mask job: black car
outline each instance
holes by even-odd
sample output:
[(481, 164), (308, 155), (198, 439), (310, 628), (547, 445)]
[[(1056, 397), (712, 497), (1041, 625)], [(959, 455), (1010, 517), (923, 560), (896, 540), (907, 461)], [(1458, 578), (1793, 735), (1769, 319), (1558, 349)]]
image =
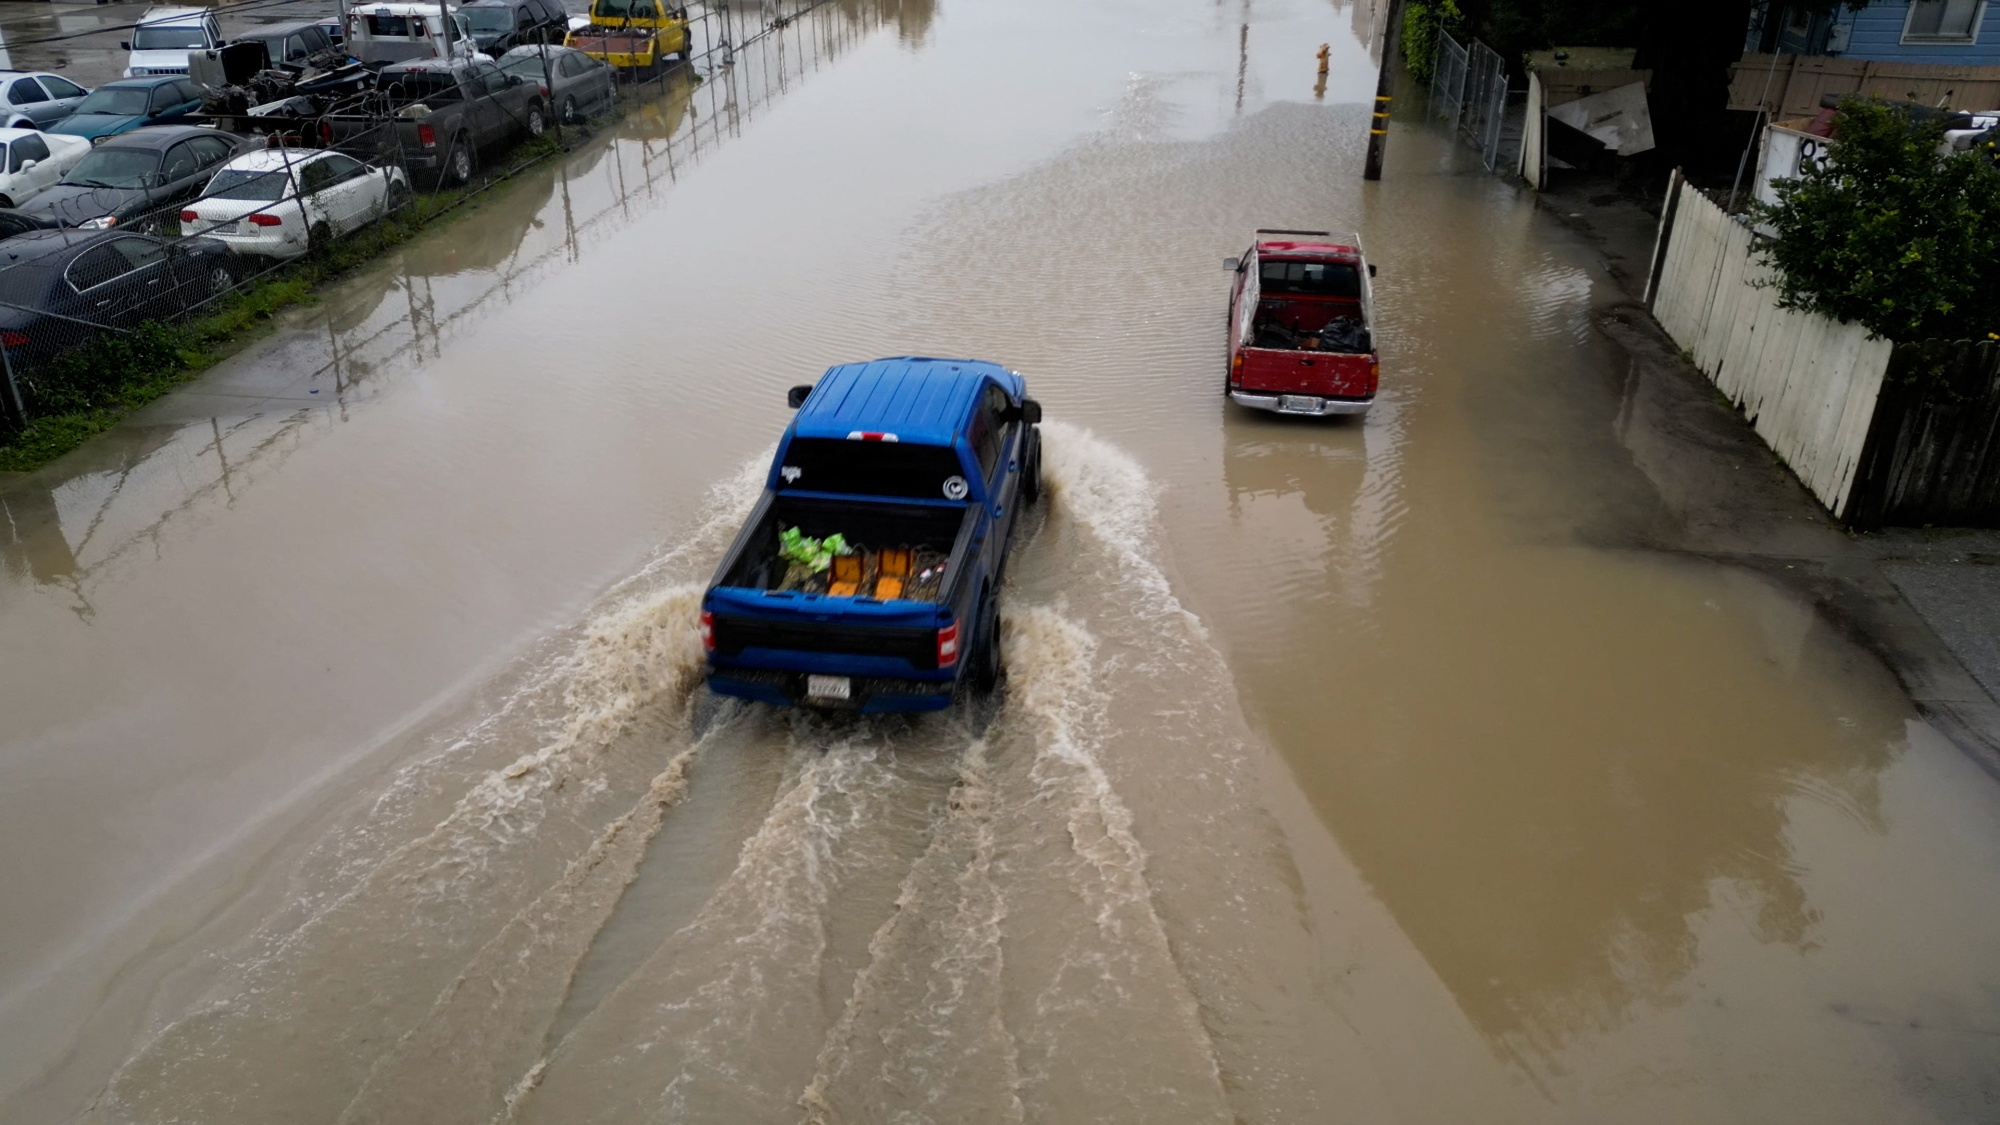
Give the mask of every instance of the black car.
[(243, 149), (254, 145), (249, 140), (200, 126), (159, 126), (138, 129), (103, 142), (54, 185), (22, 208), (32, 214), (45, 216), (65, 226), (98, 229), (137, 224), (152, 228), (161, 214), (176, 211), (179, 203), (198, 194), (215, 169)]
[(559, 0), (474, 0), (459, 9), (466, 17), (472, 30), (475, 43), (480, 51), (496, 58), (506, 51), (522, 45), (543, 43), (558, 45), (564, 42), (568, 29), (568, 15)]
[(268, 60), (273, 67), (296, 70), (303, 68), (311, 57), (337, 49), (337, 45), (320, 21), (305, 21), (257, 27), (238, 37), (234, 42), (258, 42), (265, 47)]
[(59, 229), (27, 232), (0, 242), (0, 338), (15, 369), (22, 370), (93, 337), (96, 327), (131, 328), (145, 322), (171, 320), (228, 291), (236, 281), (236, 259), (227, 246), (213, 239), (193, 238), (171, 241), (134, 232)]

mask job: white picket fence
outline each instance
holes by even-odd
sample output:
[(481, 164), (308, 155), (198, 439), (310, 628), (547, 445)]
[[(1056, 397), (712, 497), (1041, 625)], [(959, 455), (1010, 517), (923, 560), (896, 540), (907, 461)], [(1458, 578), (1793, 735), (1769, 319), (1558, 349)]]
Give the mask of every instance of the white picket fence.
[(1676, 176), (1677, 204), (1667, 211), (1661, 234), (1665, 258), (1649, 296), (1655, 318), (1722, 392), (1743, 409), (1756, 431), (1831, 511), (1843, 516), (1893, 346), (1860, 326), (1777, 307), (1771, 269), (1753, 254), (1754, 233)]

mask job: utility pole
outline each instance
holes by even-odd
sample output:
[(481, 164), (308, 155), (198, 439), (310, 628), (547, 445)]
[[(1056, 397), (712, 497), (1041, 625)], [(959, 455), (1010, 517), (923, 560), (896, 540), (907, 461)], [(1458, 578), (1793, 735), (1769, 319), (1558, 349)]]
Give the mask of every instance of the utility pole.
[(1387, 26), (1385, 30), (1374, 110), (1370, 122), (1364, 180), (1375, 181), (1381, 180), (1385, 155), (1393, 87), (1393, 69), (1399, 49), (1404, 0), (1390, 0)]

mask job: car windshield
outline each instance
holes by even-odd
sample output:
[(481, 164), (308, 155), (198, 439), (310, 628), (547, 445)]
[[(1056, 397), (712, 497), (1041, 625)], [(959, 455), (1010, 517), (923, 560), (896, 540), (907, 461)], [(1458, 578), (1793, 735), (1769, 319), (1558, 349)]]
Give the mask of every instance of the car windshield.
[(472, 7), (464, 10), (473, 31), (480, 33), (505, 33), (513, 28), (511, 8), (482, 8)]
[(114, 87), (106, 86), (93, 92), (77, 105), (76, 114), (103, 114), (125, 116), (147, 114), (151, 89), (138, 87)]
[(213, 178), (204, 193), (205, 198), (268, 202), (282, 199), (289, 193), (290, 177), (285, 169), (258, 170), (246, 169), (223, 169)]
[(1260, 289), (1266, 293), (1292, 293), (1351, 298), (1360, 297), (1359, 271), (1350, 264), (1316, 261), (1264, 260), (1260, 269)]
[(658, 9), (654, 0), (598, 0), (595, 9), (595, 15), (602, 17), (623, 18), (627, 16), (635, 18), (649, 19), (658, 18)]
[(116, 149), (99, 149), (89, 154), (63, 178), (62, 183), (74, 186), (130, 189), (150, 187), (159, 166), (159, 154), (148, 150)]
[(141, 26), (136, 29), (132, 40), (133, 50), (140, 51), (188, 50), (205, 49), (208, 45), (204, 30), (199, 24)]

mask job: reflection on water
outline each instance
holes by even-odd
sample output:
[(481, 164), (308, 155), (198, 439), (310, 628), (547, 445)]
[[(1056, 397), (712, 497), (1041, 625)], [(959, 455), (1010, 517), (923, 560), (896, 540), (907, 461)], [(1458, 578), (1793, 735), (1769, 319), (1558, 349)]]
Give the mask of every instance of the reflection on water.
[(888, 22), (904, 40), (920, 42), (936, 12), (933, 0), (842, 0), (810, 10), (779, 29), (760, 35), (761, 20), (782, 10), (725, 10), (735, 52), (703, 79), (681, 68), (640, 92), (608, 135), (477, 198), (469, 216), (446, 216), (440, 233), (415, 240), (350, 282), (331, 288), (322, 301), (284, 317), (285, 330), (188, 394), (161, 403), (64, 461), (0, 486), (0, 561), (35, 581), (68, 589), (75, 610), (88, 620), (91, 574), (155, 540), (173, 520), (219, 497), (225, 505), (315, 428), (376, 392), (378, 373), (410, 370), (409, 359), (436, 358), (454, 331), (525, 295), (537, 279), (558, 265), (575, 263), (637, 215), (660, 205), (669, 186), (741, 132), (786, 91)]

